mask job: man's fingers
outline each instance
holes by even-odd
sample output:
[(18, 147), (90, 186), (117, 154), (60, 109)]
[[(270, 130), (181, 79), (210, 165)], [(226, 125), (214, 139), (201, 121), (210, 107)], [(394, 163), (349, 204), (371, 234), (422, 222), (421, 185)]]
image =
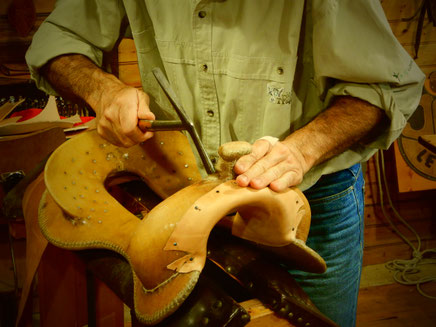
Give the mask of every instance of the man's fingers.
[(289, 176), (287, 176), (289, 172), (293, 172), (295, 169), (295, 167), (287, 161), (282, 161), (277, 164), (269, 168), (263, 173), (259, 175), (252, 178), (249, 184), (252, 188), (259, 189), (266, 187), (275, 181), (282, 179), (285, 177), (286, 181), (290, 182), (288, 180)]
[(117, 146), (124, 147), (130, 147), (137, 143), (138, 143), (125, 135), (120, 129), (116, 122), (112, 122), (105, 117), (101, 117), (97, 125), (97, 131), (101, 137), (107, 140), (111, 143)]
[(267, 154), (270, 150), (272, 146), (268, 141), (264, 140), (257, 140), (252, 146), (252, 152), (239, 158), (235, 164), (234, 169), (235, 173), (239, 174), (243, 174), (249, 170), (252, 166)]
[(258, 175), (264, 171), (261, 165), (259, 165), (259, 160), (264, 157), (267, 152), (271, 149), (271, 145), (268, 141), (264, 140), (258, 140), (253, 144), (251, 153), (242, 157), (238, 159), (233, 168), (236, 174), (240, 175), (235, 179), (239, 186), (244, 187), (248, 186), (254, 176)]
[(137, 90), (137, 104), (138, 102), (137, 111), (137, 115), (139, 119), (143, 119), (154, 120), (155, 116), (151, 111), (149, 107), (149, 96), (145, 93), (141, 91)]
[(149, 98), (147, 94), (132, 87), (125, 86), (114, 90), (106, 95), (106, 101), (102, 101), (102, 107), (98, 112), (98, 126), (97, 130), (99, 134), (110, 142), (118, 146), (129, 147), (145, 141), (153, 136), (153, 133), (149, 131), (141, 131), (138, 125), (139, 119), (155, 120), (155, 115), (150, 111), (149, 104)]
[(110, 143), (120, 147), (127, 147), (131, 146), (129, 141), (125, 142), (121, 141), (120, 137), (119, 137), (114, 133), (112, 129), (105, 128), (102, 124), (98, 124), (97, 127), (97, 131), (100, 136), (106, 140), (110, 142)]
[(279, 192), (284, 190), (289, 187), (298, 185), (302, 180), (302, 173), (297, 169), (286, 162), (282, 162), (270, 168), (260, 175), (255, 177), (250, 180), (248, 176), (243, 175), (239, 175), (236, 180), (239, 186), (249, 186), (255, 189), (261, 189), (268, 186), (273, 190)]
[[(141, 91), (137, 91), (138, 98), (137, 119), (154, 120), (155, 120), (155, 114), (150, 111), (149, 104), (149, 96), (145, 93)], [(138, 127), (137, 129), (143, 136), (143, 140), (139, 141), (142, 142), (154, 136), (153, 132), (147, 131), (145, 131), (145, 132)], [(138, 121), (135, 123), (138, 124)]]
[(144, 93), (134, 89), (129, 89), (124, 95), (124, 101), (123, 106), (118, 108), (118, 122), (113, 122), (113, 127), (120, 140), (124, 144), (132, 144), (129, 146), (145, 141), (153, 136), (153, 132), (143, 132), (138, 126), (138, 118), (150, 119), (154, 119), (154, 114), (151, 113), (148, 106), (148, 98)]
[[(248, 163), (250, 167), (236, 178), (238, 185), (243, 187), (248, 186), (256, 189), (260, 189), (268, 186), (275, 191), (282, 191), (288, 187), (297, 185), (302, 182), (303, 174), (303, 170), (299, 163), (290, 151), (288, 147), (279, 142), (273, 146), (271, 145), (266, 154), (258, 159), (257, 158), (265, 148), (261, 149), (264, 144), (259, 144), (256, 148), (258, 152), (255, 152), (251, 157), (247, 156), (247, 160), (242, 162), (244, 164)], [(254, 162), (248, 161), (253, 160)]]
[(289, 171), (283, 175), (278, 179), (270, 183), (269, 186), (273, 191), (280, 192), (285, 190), (290, 187), (295, 186), (301, 183), (302, 179), (302, 175), (295, 171)]
[[(250, 185), (255, 188), (259, 188), (266, 187), (272, 181), (276, 179), (290, 169), (286, 160), (289, 154), (286, 148), (283, 144), (277, 143), (274, 147), (267, 141), (263, 140), (259, 140), (254, 143), (261, 143), (256, 147), (258, 156), (254, 155), (249, 159), (255, 160), (250, 166), (250, 167), (238, 176), (236, 180), (240, 186), (246, 186)], [(260, 155), (265, 148), (269, 149), (266, 155), (260, 156)], [(256, 158), (260, 157), (260, 159)]]

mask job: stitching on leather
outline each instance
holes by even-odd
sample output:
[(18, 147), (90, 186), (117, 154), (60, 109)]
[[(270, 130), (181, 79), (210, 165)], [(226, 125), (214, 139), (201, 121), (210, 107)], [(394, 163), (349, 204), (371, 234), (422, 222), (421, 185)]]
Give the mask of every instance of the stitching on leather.
[(167, 284), (173, 279), (179, 275), (179, 273), (173, 273), (168, 279), (164, 280), (164, 281), (153, 288), (151, 289), (149, 289), (145, 288), (142, 284), (142, 289), (144, 293), (152, 293), (154, 292), (161, 287)]
[(136, 289), (135, 287), (134, 292), (134, 301), (135, 311), (137, 318), (141, 323), (148, 324), (155, 324), (159, 322), (163, 318), (167, 316), (167, 313), (174, 311), (176, 309), (184, 302), (191, 292), (196, 284), (200, 275), (200, 272), (194, 270), (192, 277), (186, 286), (185, 285), (184, 291), (180, 292), (167, 306), (162, 309), (151, 315), (143, 314), (139, 311), (138, 312), (136, 296), (137, 298)]
[[(43, 210), (46, 205), (46, 196), (49, 192), (45, 190), (41, 198), (38, 210), (38, 222), (42, 233), (49, 242), (57, 246), (65, 248), (69, 247), (72, 248), (95, 248), (98, 246), (103, 246), (121, 254), (128, 261), (134, 276), (136, 275), (132, 266), (128, 255), (118, 246), (111, 243), (98, 241), (90, 242), (62, 242), (50, 236), (46, 223), (46, 216), (42, 214)], [(178, 308), (186, 299), (196, 284), (199, 278), (200, 272), (193, 272), (193, 276), (185, 287), (183, 291), (176, 297), (165, 307), (152, 315), (143, 314), (137, 310), (137, 301), (136, 287), (134, 287), (134, 297), (133, 297), (136, 316), (141, 323), (153, 324), (167, 315), (168, 312), (174, 311), (174, 308)], [(157, 290), (162, 286), (169, 283), (173, 279), (180, 273), (175, 273), (166, 280), (151, 290), (149, 294)], [(143, 290), (147, 290), (139, 279), (134, 277), (134, 284), (139, 282)], [(44, 216), (45, 219), (40, 218)]]
[[(43, 194), (39, 205), (38, 216), (38, 220), (40, 228), (45, 238), (51, 243), (57, 246), (64, 248), (75, 248), (79, 249), (88, 248), (100, 248), (99, 246), (112, 250), (122, 255), (128, 262), (133, 272), (134, 270), (129, 257), (122, 249), (121, 247), (117, 246), (112, 243), (108, 242), (97, 241), (77, 242), (62, 242), (57, 239), (52, 237), (49, 233), (46, 224), (46, 219), (39, 218), (46, 215), (41, 213), (46, 204), (46, 195), (48, 191), (46, 190)], [(145, 288), (142, 284), (142, 282), (140, 282), (145, 293), (151, 293), (155, 291), (162, 286), (167, 284), (180, 273), (174, 273), (167, 279), (150, 290)]]

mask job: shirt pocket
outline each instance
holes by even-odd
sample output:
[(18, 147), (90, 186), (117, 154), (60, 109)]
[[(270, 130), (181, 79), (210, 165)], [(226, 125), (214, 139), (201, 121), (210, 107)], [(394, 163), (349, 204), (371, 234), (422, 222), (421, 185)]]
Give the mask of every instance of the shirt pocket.
[(292, 102), (292, 86), (296, 59), (283, 60), (251, 58), (247, 58), (245, 62), (238, 66), (233, 63), (229, 64), (224, 77), (226, 81), (223, 121), (227, 122), (233, 139), (245, 140), (251, 142), (265, 135), (275, 136), (281, 139), (290, 133)]

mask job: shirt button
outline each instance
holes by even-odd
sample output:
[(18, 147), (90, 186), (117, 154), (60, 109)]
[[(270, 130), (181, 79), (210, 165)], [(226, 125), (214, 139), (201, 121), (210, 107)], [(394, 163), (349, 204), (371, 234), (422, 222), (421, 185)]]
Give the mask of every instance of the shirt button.
[(198, 15), (200, 18), (204, 18), (206, 16), (206, 12), (204, 11), (200, 11), (198, 14)]
[(278, 67), (277, 69), (277, 73), (280, 75), (282, 75), (284, 73), (284, 69), (282, 67)]
[(202, 66), (202, 70), (205, 72), (207, 72), (208, 68), (207, 64), (203, 64)]
[(214, 115), (214, 111), (213, 110), (209, 110), (208, 109), (207, 114), (209, 117), (213, 117)]

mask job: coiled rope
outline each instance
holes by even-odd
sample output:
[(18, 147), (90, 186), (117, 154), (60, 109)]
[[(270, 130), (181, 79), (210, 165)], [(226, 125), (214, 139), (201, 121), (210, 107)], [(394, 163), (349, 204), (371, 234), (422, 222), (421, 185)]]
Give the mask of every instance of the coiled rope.
[[(421, 250), (421, 238), (412, 226), (406, 222), (393, 205), (390, 194), (386, 177), (383, 152), (379, 151), (375, 156), (376, 160), (376, 164), (378, 187), (379, 191), (381, 208), (384, 216), (392, 228), (404, 242), (408, 244), (412, 250), (412, 259), (397, 259), (386, 262), (385, 267), (394, 272), (393, 278), (397, 282), (404, 285), (415, 285), (420, 294), (428, 298), (436, 300), (436, 296), (431, 295), (424, 292), (421, 287), (422, 284), (436, 281), (436, 273), (431, 273), (426, 276), (417, 278), (410, 277), (422, 271), (420, 268), (424, 265), (432, 265), (436, 264), (436, 248)], [(386, 192), (386, 197), (392, 210), (399, 221), (405, 226), (414, 234), (417, 241), (417, 247), (397, 228), (386, 211), (384, 204), (382, 177)]]

